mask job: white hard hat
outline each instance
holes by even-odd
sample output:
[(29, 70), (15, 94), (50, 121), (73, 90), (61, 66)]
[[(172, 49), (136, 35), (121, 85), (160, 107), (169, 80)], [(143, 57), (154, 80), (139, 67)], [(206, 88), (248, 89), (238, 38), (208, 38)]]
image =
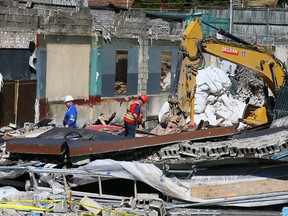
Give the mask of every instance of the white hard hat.
[(65, 98), (64, 102), (66, 103), (67, 102), (75, 100), (74, 99), (71, 95), (67, 95)]

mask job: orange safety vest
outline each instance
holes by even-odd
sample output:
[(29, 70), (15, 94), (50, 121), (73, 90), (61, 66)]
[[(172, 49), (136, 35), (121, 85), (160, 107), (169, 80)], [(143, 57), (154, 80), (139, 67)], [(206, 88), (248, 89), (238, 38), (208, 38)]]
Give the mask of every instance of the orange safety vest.
[(136, 104), (139, 104), (140, 106), (140, 112), (137, 116), (138, 122), (137, 120), (138, 124), (142, 124), (142, 117), (141, 106), (137, 100), (132, 100), (134, 101), (130, 101), (127, 106), (126, 112), (124, 116), (124, 121), (126, 121), (126, 122), (134, 124), (135, 123), (134, 114), (134, 106), (135, 108)]

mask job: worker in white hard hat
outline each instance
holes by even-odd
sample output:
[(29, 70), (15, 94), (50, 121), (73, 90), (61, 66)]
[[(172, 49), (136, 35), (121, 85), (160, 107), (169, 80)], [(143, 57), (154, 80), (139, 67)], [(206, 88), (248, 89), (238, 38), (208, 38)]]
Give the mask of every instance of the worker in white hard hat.
[(63, 122), (63, 126), (67, 128), (70, 127), (75, 128), (77, 127), (76, 123), (77, 117), (77, 109), (75, 105), (73, 103), (74, 99), (71, 95), (67, 95), (65, 98), (64, 102), (67, 108), (66, 114), (65, 114)]

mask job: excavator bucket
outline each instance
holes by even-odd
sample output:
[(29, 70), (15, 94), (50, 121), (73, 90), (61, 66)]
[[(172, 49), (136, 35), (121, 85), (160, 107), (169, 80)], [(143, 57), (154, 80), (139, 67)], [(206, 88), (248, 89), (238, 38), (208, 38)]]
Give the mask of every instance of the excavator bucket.
[(266, 107), (260, 107), (254, 106), (250, 104), (248, 105), (247, 106), (245, 112), (243, 116), (243, 119), (245, 123), (251, 125), (256, 126), (264, 124), (268, 122), (267, 111)]

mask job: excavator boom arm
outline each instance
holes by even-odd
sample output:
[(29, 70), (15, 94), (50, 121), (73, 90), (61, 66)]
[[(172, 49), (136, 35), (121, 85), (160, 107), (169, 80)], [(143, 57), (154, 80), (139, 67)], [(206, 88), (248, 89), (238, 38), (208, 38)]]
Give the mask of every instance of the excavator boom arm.
[(177, 117), (176, 125), (184, 125), (187, 117), (190, 117), (190, 122), (194, 122), (194, 98), (196, 86), (196, 77), (200, 66), (203, 66), (204, 59), (201, 53), (207, 53), (212, 55), (229, 61), (255, 71), (265, 82), (276, 97), (276, 91), (284, 85), (284, 79), (286, 74), (286, 70), (281, 61), (276, 58), (267, 50), (263, 47), (257, 46), (244, 41), (228, 33), (221, 29), (218, 29), (208, 24), (203, 22), (203, 24), (207, 25), (215, 30), (219, 33), (233, 40), (232, 42), (227, 42), (208, 36), (204, 37), (201, 28), (201, 20), (197, 18), (191, 21), (183, 33), (182, 36), (180, 55), (182, 55), (181, 67), (178, 66), (178, 82), (177, 89), (172, 97), (169, 101), (170, 105), (170, 114)]
[(230, 42), (224, 42), (211, 37), (207, 37), (202, 40), (201, 45), (203, 52), (208, 53), (214, 56), (219, 57), (226, 60), (250, 69), (256, 72), (264, 81), (268, 86), (276, 97), (276, 91), (283, 86), (284, 80), (285, 70), (281, 62), (272, 55), (267, 52), (260, 50), (256, 47)]

